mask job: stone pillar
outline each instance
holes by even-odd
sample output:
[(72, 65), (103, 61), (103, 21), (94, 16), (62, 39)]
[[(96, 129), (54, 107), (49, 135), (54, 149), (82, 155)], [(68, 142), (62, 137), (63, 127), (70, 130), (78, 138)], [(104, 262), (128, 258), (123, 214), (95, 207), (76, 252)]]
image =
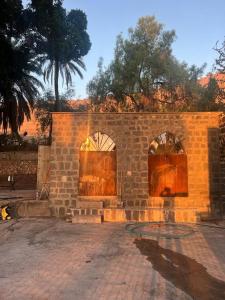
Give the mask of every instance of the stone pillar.
[(50, 158), (50, 146), (43, 145), (39, 145), (38, 150), (38, 158), (37, 177), (37, 190), (39, 190), (40, 191), (43, 185), (49, 182), (49, 176)]

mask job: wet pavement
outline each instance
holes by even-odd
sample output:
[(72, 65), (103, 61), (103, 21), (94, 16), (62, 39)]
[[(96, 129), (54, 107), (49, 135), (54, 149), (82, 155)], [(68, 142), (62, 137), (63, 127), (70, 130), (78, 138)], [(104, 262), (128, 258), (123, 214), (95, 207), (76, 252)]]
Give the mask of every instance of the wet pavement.
[(213, 228), (205, 226), (193, 226), (195, 233), (183, 239), (159, 239), (159, 235), (154, 237), (137, 237), (126, 231), (125, 224), (110, 223), (81, 225), (71, 224), (61, 220), (51, 219), (22, 219), (0, 223), (0, 235), (1, 239), (0, 248), (0, 300), (22, 300), (35, 299), (39, 300), (60, 299), (70, 300), (101, 299), (119, 299), (123, 300), (130, 299), (151, 299), (155, 300), (168, 299), (183, 299), (208, 300), (225, 299), (225, 229)]

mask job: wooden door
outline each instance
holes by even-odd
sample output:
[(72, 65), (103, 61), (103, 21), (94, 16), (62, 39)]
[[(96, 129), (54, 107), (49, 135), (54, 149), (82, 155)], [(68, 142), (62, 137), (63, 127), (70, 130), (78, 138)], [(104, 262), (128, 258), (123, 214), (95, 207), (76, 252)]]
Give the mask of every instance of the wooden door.
[(187, 158), (185, 154), (171, 154), (169, 155), (149, 155), (148, 163), (149, 171), (149, 194), (152, 196), (187, 196), (188, 191), (187, 170)]
[(80, 167), (79, 190), (79, 194), (86, 196), (107, 196), (116, 195), (116, 151), (80, 151)]

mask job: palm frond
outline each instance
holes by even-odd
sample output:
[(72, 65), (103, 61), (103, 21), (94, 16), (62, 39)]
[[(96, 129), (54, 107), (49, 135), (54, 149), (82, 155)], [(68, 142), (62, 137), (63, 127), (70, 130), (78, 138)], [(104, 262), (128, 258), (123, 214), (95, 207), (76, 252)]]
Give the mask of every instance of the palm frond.
[(78, 60), (74, 60), (70, 62), (73, 63), (74, 65), (74, 63), (78, 65), (84, 70), (86, 70), (86, 68), (85, 64), (82, 59), (76, 59)]
[(49, 83), (49, 77), (50, 79), (51, 84), (53, 81), (53, 70), (54, 62), (52, 61), (51, 60), (45, 68), (43, 73), (44, 75), (44, 79), (45, 83), (47, 80)]
[(66, 83), (67, 87), (72, 84), (72, 79), (69, 67), (68, 66), (67, 64), (65, 67), (65, 75)]
[(59, 68), (61, 77), (62, 79), (62, 85), (64, 85), (64, 78), (65, 80), (64, 75), (64, 70), (65, 66), (61, 64), (60, 64)]
[(79, 68), (74, 64), (72, 63), (70, 63), (68, 64), (70, 69), (73, 73), (74, 74), (76, 74), (77, 73), (81, 79), (83, 79), (83, 75)]

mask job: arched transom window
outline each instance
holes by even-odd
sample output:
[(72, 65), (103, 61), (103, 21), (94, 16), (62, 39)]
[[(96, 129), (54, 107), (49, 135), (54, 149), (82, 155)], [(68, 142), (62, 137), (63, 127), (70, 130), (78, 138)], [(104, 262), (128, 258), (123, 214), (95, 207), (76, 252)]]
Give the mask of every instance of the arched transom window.
[(187, 157), (181, 142), (176, 136), (169, 132), (164, 132), (158, 136), (150, 143), (149, 150), (149, 156), (148, 160), (149, 170), (149, 192), (150, 196), (172, 197), (177, 196), (187, 196), (188, 190), (187, 165)]
[(92, 135), (87, 137), (81, 145), (80, 150), (80, 161), (79, 194), (82, 196), (109, 196), (116, 195), (116, 146), (114, 142), (107, 134), (101, 132), (97, 132)]
[(176, 136), (169, 132), (164, 132), (158, 136), (150, 143), (149, 152), (150, 155), (163, 154), (183, 154), (184, 152), (184, 150), (182, 144), (178, 138)]
[(116, 150), (116, 146), (112, 139), (106, 134), (99, 132), (97, 132), (92, 135), (88, 137), (87, 138), (81, 145), (80, 151), (112, 151)]

